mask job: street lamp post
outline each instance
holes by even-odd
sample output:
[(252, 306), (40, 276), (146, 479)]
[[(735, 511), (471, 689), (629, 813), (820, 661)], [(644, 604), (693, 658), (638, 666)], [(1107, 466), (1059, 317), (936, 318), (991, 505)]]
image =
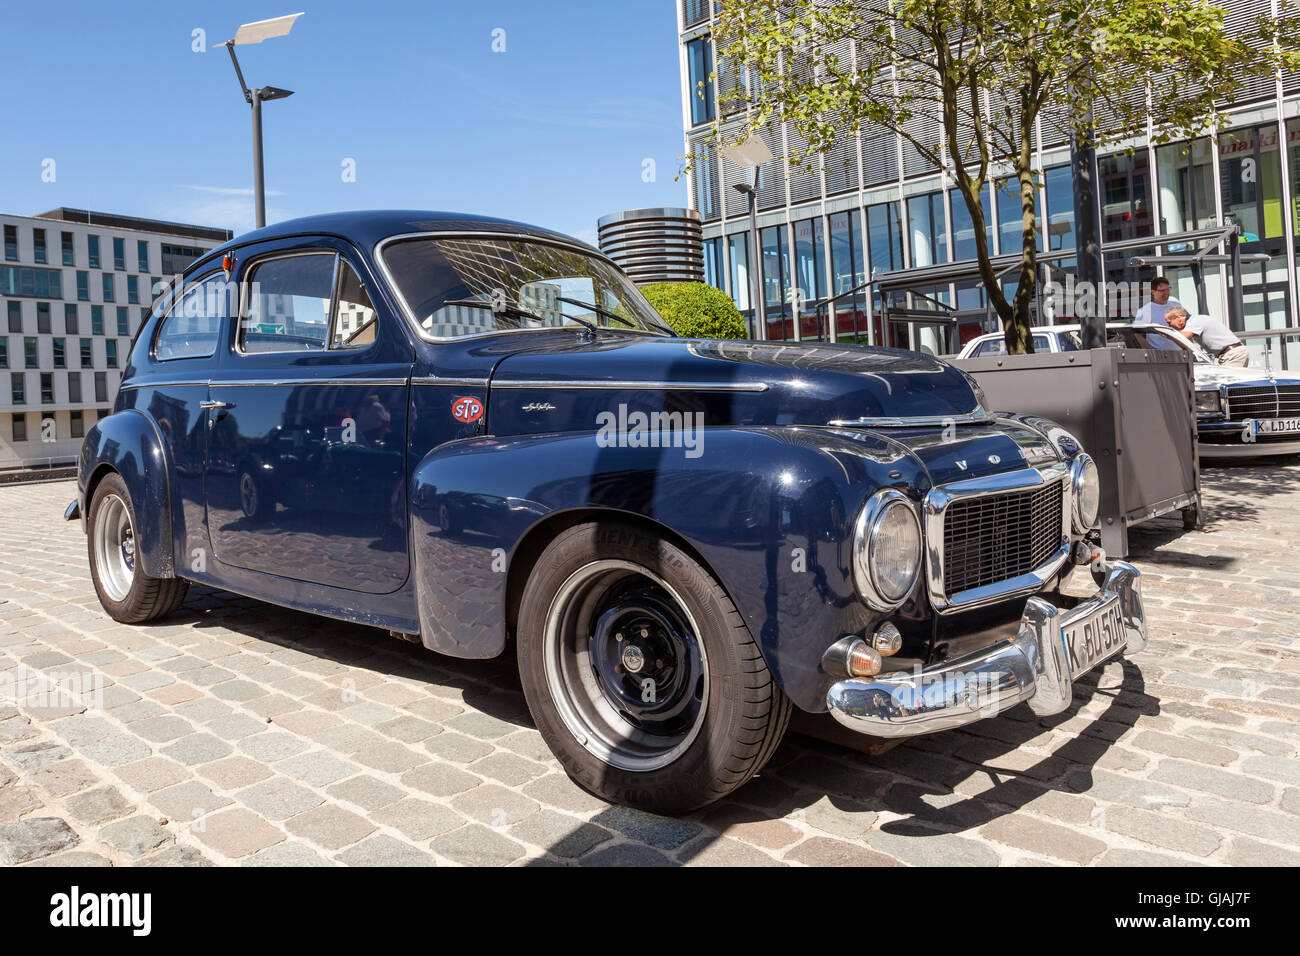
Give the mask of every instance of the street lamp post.
[(739, 143), (721, 150), (723, 158), (752, 172), (753, 181), (735, 184), (733, 188), (747, 195), (751, 240), (750, 277), (757, 338), (764, 341), (767, 337), (765, 300), (763, 296), (761, 250), (757, 226), (757, 192), (761, 166), (774, 160), (774, 156), (761, 137), (754, 135)]
[(274, 87), (248, 88), (235, 53), (235, 46), (259, 43), (266, 39), (288, 35), (295, 21), (302, 13), (289, 15), (241, 25), (233, 39), (222, 44), (227, 48), (245, 99), (251, 105), (254, 172), (255, 225), (260, 228), (266, 225), (262, 128), (262, 103), (271, 100), (285, 98), (294, 94), (290, 91)]

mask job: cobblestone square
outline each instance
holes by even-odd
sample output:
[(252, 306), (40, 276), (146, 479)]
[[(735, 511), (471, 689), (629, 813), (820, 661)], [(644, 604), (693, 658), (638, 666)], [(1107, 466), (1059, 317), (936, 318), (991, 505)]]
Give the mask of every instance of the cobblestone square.
[[(11, 865), (838, 865), (1296, 865), (1300, 859), (1300, 462), (1205, 467), (1206, 530), (1184, 532), (1177, 515), (1132, 530), (1132, 559), (1142, 571), (1151, 638), (1146, 652), (1082, 681), (1066, 714), (1040, 721), (1024, 706), (961, 731), (914, 739), (881, 753), (836, 742), (826, 720), (802, 720), (763, 773), (724, 802), (682, 820), (605, 805), (568, 781), (530, 724), (512, 659), (475, 663), (440, 657), (371, 629), (315, 617), (196, 586), (179, 613), (153, 626), (118, 626), (100, 608), (88, 574), (85, 536), (60, 515), (76, 492), (72, 481), (0, 486), (0, 863)], [(88, 707), (29, 691), (75, 674)], [(1092, 583), (1082, 572), (1072, 584), (1083, 593)]]

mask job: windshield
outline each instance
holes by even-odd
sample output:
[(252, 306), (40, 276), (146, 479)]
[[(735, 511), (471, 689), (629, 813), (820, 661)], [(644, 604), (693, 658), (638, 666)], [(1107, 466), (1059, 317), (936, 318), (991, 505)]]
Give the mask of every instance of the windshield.
[(501, 331), (553, 327), (593, 326), (666, 335), (673, 333), (633, 284), (610, 263), (573, 248), (529, 238), (469, 237), (425, 237), (396, 241), (383, 248), (383, 259), (422, 333), (429, 338), (452, 338)]

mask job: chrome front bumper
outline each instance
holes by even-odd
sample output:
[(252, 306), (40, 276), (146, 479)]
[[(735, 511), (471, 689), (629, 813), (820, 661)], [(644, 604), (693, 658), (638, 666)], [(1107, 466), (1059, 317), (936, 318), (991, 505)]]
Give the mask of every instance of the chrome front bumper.
[(1140, 652), (1146, 644), (1146, 623), (1141, 597), (1140, 572), (1129, 563), (1110, 562), (1101, 591), (1066, 612), (1038, 596), (1028, 599), (1016, 638), (925, 670), (866, 678), (849, 678), (835, 683), (826, 694), (831, 715), (846, 728), (872, 736), (896, 738), (951, 729), (990, 717), (1025, 700), (1039, 717), (1064, 712), (1072, 698), (1073, 673), (1064, 637), (1065, 627), (1088, 616), (1116, 595), (1127, 642), (1124, 655)]

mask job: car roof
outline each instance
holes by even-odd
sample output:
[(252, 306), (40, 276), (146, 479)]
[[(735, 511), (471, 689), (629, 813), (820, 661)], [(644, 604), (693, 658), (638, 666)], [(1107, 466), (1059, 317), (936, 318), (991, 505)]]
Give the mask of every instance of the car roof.
[(208, 255), (218, 254), (233, 246), (240, 246), (248, 243), (297, 235), (335, 235), (349, 240), (368, 252), (381, 240), (397, 235), (427, 232), (466, 232), (507, 233), (562, 242), (580, 247), (602, 255), (597, 249), (572, 237), (550, 230), (520, 222), (499, 218), (454, 212), (421, 210), (363, 210), (320, 214), (277, 223), (237, 236)]
[[(1106, 329), (1117, 329), (1130, 328), (1138, 330), (1146, 330), (1169, 327), (1152, 323), (1138, 323), (1119, 321), (1106, 322)], [(1063, 324), (1051, 326), (1035, 326), (1030, 328), (1030, 333), (1075, 332), (1080, 332), (1081, 326), (1077, 324)], [(985, 333), (972, 341), (977, 341), (988, 338), (1004, 336), (1003, 332)]]

